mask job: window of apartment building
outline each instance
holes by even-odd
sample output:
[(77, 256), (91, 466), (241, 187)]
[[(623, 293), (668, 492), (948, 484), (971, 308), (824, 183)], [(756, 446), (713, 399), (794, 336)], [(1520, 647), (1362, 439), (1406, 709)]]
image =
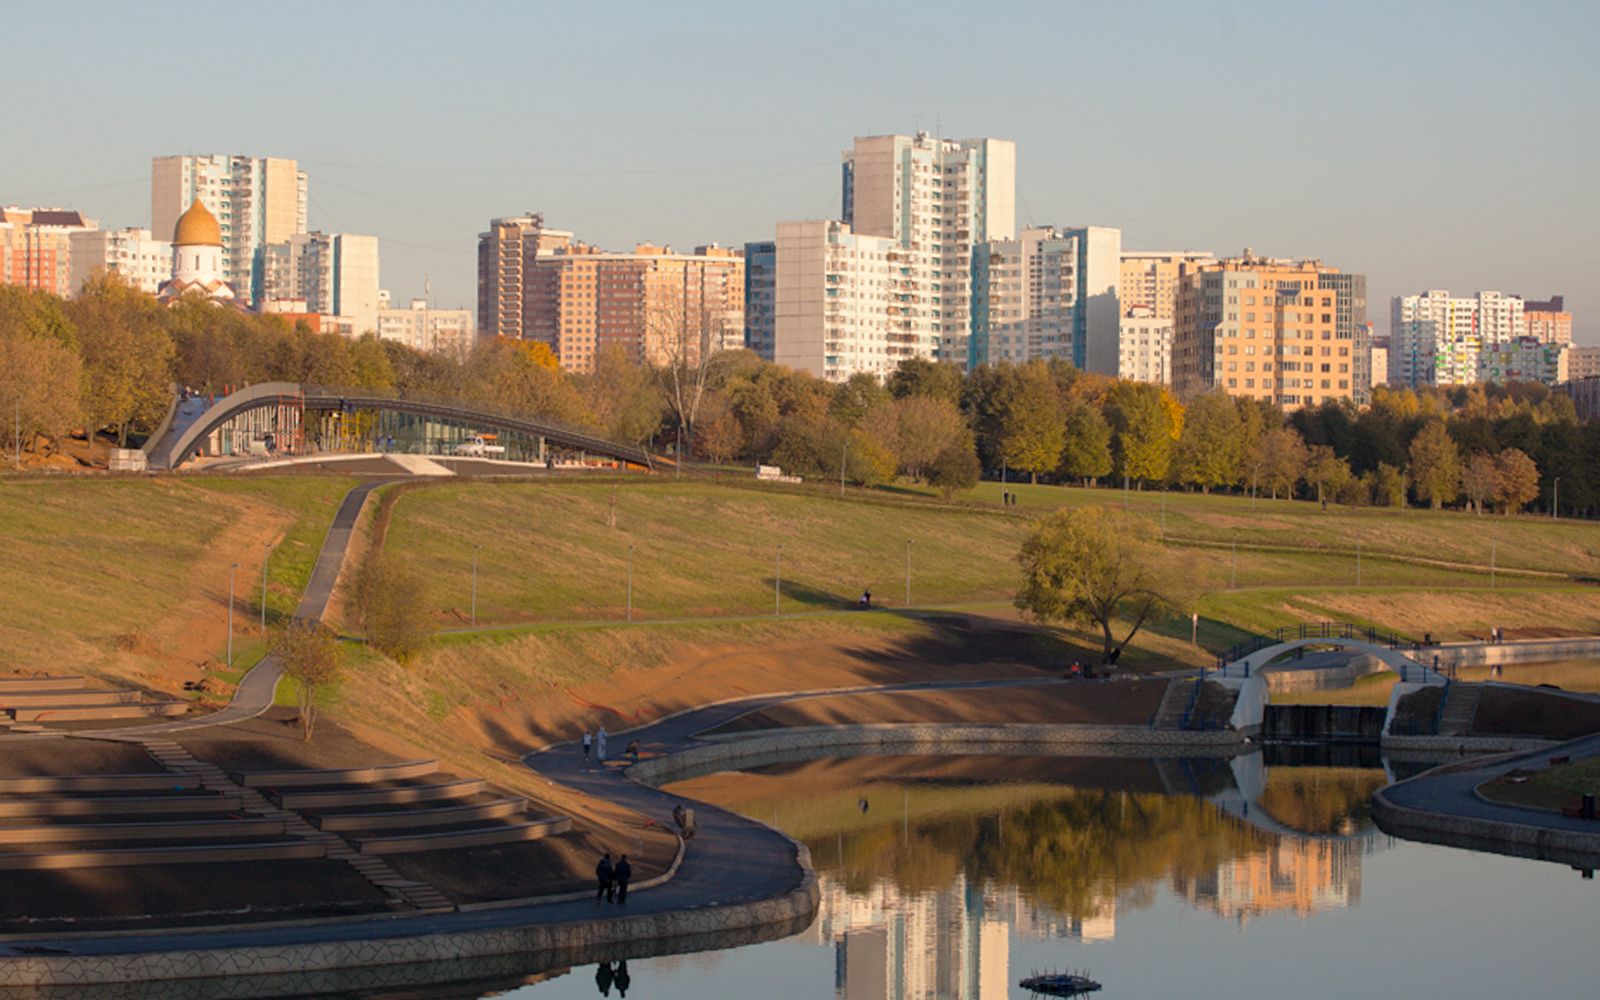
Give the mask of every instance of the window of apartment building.
[(1245, 388), (1255, 388), (1255, 380), (1252, 378), (1245, 378)]

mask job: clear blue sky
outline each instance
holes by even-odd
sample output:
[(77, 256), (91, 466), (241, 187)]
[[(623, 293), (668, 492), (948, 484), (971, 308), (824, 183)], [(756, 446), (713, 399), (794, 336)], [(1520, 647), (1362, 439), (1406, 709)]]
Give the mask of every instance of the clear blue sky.
[(323, 3), (257, 5), (70, 3), (13, 6), (6, 14), (8, 99), (0, 201), (78, 207), (110, 226), (147, 225), (149, 157), (190, 151), (296, 157), (310, 173), (312, 227), (380, 236), (384, 284), (401, 300), (420, 292), (426, 272), (440, 306), (475, 301), (475, 239), (490, 217), (542, 210), (549, 224), (614, 250), (640, 241), (737, 244), (770, 236), (776, 220), (837, 215), (839, 154), (855, 135), (939, 128), (947, 137), (996, 136), (1018, 143), (1019, 223), (1120, 226), (1126, 246), (1311, 255), (1369, 276), (1369, 316), (1386, 333), (1389, 296), (1434, 287), (1568, 297), (1582, 341), (1600, 342), (1600, 203), (1591, 177), (1600, 161), (1600, 77), (1593, 69), (1600, 3), (957, 3), (641, 3), (475, 4)]

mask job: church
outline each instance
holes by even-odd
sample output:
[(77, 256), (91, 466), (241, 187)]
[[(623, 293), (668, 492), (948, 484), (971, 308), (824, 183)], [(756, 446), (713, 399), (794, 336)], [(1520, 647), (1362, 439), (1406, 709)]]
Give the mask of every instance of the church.
[(191, 205), (178, 219), (173, 232), (173, 261), (172, 278), (159, 287), (158, 296), (163, 302), (172, 302), (191, 292), (196, 292), (219, 303), (232, 303), (236, 297), (235, 289), (224, 279), (222, 234), (216, 217), (196, 198)]

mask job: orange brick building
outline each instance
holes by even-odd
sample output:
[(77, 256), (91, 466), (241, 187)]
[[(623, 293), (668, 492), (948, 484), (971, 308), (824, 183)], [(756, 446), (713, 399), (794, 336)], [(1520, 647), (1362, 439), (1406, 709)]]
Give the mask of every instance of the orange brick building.
[(98, 228), (96, 222), (75, 211), (60, 209), (25, 209), (7, 207), (0, 209), (0, 284), (19, 285), (48, 292), (67, 299), (75, 290), (71, 286), (71, 233)]

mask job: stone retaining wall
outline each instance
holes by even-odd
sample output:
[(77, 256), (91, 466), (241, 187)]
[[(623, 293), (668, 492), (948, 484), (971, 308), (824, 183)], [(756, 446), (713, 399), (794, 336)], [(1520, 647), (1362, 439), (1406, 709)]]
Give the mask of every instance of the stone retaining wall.
[(1442, 667), (1453, 665), (1460, 667), (1600, 658), (1600, 638), (1590, 637), (1544, 640), (1528, 640), (1497, 644), (1447, 644), (1424, 648), (1417, 658), (1431, 663), (1430, 651), (1438, 653)]
[(1401, 736), (1384, 734), (1380, 743), (1382, 749), (1454, 752), (1464, 752), (1476, 755), (1516, 751), (1534, 750), (1557, 745), (1558, 741), (1514, 736)]
[(1358, 654), (1342, 665), (1319, 668), (1291, 668), (1284, 666), (1271, 666), (1260, 671), (1272, 694), (1316, 690), (1332, 690), (1349, 688), (1360, 678), (1376, 673), (1388, 671), (1389, 667), (1376, 657), (1369, 654)]
[(876, 754), (970, 754), (993, 753), (1019, 754), (1032, 752), (1147, 756), (1198, 750), (1221, 754), (1243, 746), (1242, 735), (1234, 731), (1168, 731), (1130, 726), (1045, 725), (1037, 724), (879, 724), (871, 725), (794, 727), (788, 729), (755, 731), (716, 737), (706, 744), (660, 758), (642, 760), (628, 769), (628, 777), (654, 787), (717, 771), (804, 760), (840, 751)]
[[(1423, 842), (1558, 862), (1585, 868), (1600, 867), (1600, 831), (1590, 832), (1558, 829), (1414, 809), (1393, 804), (1382, 789), (1371, 797), (1372, 815), (1380, 829), (1389, 834)], [(1426, 775), (1409, 780), (1422, 780)]]

